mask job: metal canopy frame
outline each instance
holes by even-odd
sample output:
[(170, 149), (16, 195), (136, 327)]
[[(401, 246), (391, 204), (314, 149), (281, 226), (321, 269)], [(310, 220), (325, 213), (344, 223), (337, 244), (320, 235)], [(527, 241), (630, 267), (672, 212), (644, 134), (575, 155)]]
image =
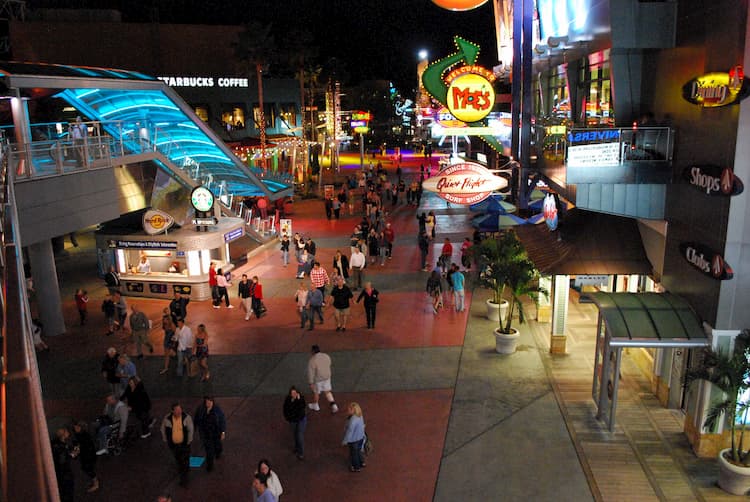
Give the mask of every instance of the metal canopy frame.
[(610, 432), (614, 431), (622, 354), (622, 349), (627, 347), (650, 348), (697, 348), (707, 346), (710, 342), (703, 328), (701, 321), (687, 302), (680, 297), (670, 293), (612, 293), (597, 292), (581, 294), (580, 303), (594, 303), (599, 310), (595, 359), (595, 367), (592, 386), (592, 396), (597, 404), (597, 419), (607, 421)]

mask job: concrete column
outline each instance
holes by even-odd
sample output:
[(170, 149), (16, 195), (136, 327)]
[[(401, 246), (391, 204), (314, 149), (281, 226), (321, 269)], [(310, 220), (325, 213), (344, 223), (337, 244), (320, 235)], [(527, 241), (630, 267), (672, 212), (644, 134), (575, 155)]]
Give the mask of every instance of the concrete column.
[(550, 348), (550, 352), (554, 354), (564, 354), (566, 351), (566, 341), (565, 328), (567, 323), (569, 292), (569, 281), (570, 277), (567, 275), (556, 275), (554, 278), (552, 292), (552, 326)]
[(45, 240), (28, 246), (28, 251), (36, 295), (39, 317), (44, 327), (44, 335), (53, 336), (64, 334), (66, 330), (62, 309), (62, 305), (51, 240)]

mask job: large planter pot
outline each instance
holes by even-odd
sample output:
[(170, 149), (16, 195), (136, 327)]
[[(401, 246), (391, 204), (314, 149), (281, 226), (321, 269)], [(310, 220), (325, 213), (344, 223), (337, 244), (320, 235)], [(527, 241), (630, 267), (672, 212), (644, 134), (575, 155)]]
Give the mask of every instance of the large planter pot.
[(747, 495), (750, 490), (750, 467), (738, 466), (729, 462), (723, 455), (731, 450), (728, 449), (720, 451), (718, 458), (719, 462), (719, 472), (718, 485), (724, 490), (729, 493), (737, 495)]
[(516, 328), (511, 328), (511, 334), (506, 334), (501, 332), (500, 328), (496, 328), (494, 331), (496, 342), (496, 352), (502, 354), (513, 354), (516, 350), (520, 334)]
[(489, 320), (495, 321), (499, 323), (501, 319), (506, 320), (509, 304), (507, 300), (502, 300), (500, 304), (495, 303), (488, 299), (486, 300), (487, 310), (487, 316)]

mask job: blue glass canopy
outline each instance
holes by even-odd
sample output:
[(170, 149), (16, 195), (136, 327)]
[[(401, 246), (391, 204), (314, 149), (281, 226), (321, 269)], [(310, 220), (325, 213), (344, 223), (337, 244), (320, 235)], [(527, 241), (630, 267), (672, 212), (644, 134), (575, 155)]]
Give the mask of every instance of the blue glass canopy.
[(144, 141), (170, 160), (172, 164), (189, 172), (193, 178), (202, 180), (216, 191), (216, 186), (222, 186), (221, 193), (243, 196), (254, 196), (269, 195), (260, 187), (261, 182), (272, 195), (290, 188), (287, 184), (269, 179), (258, 180), (224, 144), (198, 124), (200, 120), (182, 107), (162, 89), (76, 88), (65, 90), (57, 94), (90, 119), (101, 122), (103, 129), (114, 138), (119, 138), (126, 153), (143, 153)]

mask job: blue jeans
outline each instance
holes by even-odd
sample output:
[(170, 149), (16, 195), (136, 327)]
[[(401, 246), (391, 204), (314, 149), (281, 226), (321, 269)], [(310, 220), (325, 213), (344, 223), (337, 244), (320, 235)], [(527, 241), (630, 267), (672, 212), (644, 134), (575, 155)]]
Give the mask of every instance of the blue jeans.
[(300, 421), (294, 422), (290, 422), (292, 429), (294, 437), (294, 450), (295, 454), (302, 456), (304, 455), (304, 435), (306, 428), (307, 421), (307, 417), (303, 417)]
[(464, 290), (454, 290), (454, 299), (455, 307), (457, 312), (461, 312), (464, 311), (464, 300), (465, 294)]
[(308, 313), (310, 324), (308, 329), (313, 329), (315, 316), (317, 315), (321, 323), (323, 323), (322, 306), (310, 306), (310, 310)]
[(355, 469), (361, 469), (364, 462), (363, 461), (361, 449), (363, 445), (363, 439), (356, 441), (348, 443), (349, 450), (350, 454), (350, 465)]
[(288, 265), (289, 263), (289, 251), (285, 250), (282, 250), (282, 257), (284, 265)]
[(189, 359), (192, 354), (192, 347), (187, 349), (183, 350), (178, 353), (176, 375), (179, 376), (183, 376), (183, 368), (187, 362), (189, 365)]

